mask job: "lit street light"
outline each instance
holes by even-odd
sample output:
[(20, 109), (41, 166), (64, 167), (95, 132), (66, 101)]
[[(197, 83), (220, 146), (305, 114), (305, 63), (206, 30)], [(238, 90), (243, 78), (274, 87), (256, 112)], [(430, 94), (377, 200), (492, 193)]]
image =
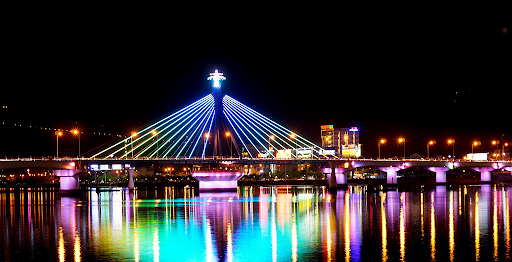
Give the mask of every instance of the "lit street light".
[(454, 152), (454, 148), (455, 140), (453, 139), (448, 139), (447, 141), (448, 145), (452, 145), (452, 158), (455, 159)]
[(399, 139), (398, 137), (398, 142), (399, 144), (403, 143), (404, 147), (404, 159), (406, 158), (406, 154), (405, 151), (406, 153), (405, 146), (405, 139), (401, 137)]
[(75, 129), (73, 129), (72, 131), (71, 129), (71, 133), (74, 135), (77, 135), (78, 137), (79, 143), (78, 154), (79, 159), (80, 157), (80, 134), (79, 130)]
[(382, 145), (386, 143), (388, 141), (385, 139), (381, 139), (378, 144), (378, 157), (380, 160), (381, 156), (380, 151), (381, 145), (382, 143)]
[(57, 147), (56, 158), (60, 157), (59, 156), (58, 143), (59, 136), (61, 136), (64, 134), (60, 131), (56, 131), (55, 133), (57, 140)]
[(429, 158), (429, 147), (435, 145), (436, 143), (436, 141), (434, 140), (430, 140), (427, 144), (427, 158)]
[(481, 143), (480, 141), (474, 141), (472, 144), (472, 155), (474, 152), (474, 147), (476, 147), (482, 144)]

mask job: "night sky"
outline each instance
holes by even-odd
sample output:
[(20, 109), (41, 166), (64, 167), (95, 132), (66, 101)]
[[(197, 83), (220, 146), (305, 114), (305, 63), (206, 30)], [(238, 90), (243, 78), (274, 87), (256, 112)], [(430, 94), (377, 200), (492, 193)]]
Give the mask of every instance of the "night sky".
[[(437, 139), (437, 145), (431, 149), (431, 155), (448, 155), (452, 151), (446, 144), (447, 138), (454, 138), (456, 155), (469, 153), (473, 139), (483, 142), (478, 152), (491, 151), (490, 140), (504, 137), (506, 141), (512, 141), (511, 87), (509, 82), (511, 69), (510, 33), (503, 33), (504, 24), (498, 20), (476, 25), (464, 25), (451, 21), (435, 25), (414, 23), (387, 24), (376, 21), (364, 23), (348, 23), (331, 16), (321, 19), (314, 19), (299, 15), (282, 19), (276, 13), (271, 19), (248, 19), (240, 21), (243, 16), (219, 21), (178, 20), (156, 25), (152, 23), (124, 23), (114, 19), (102, 22), (89, 20), (72, 23), (53, 18), (13, 22), (4, 33), (2, 94), (0, 98), (0, 156), (46, 156), (55, 154), (55, 136), (52, 131), (35, 130), (35, 126), (68, 129), (77, 127), (83, 130), (82, 153), (114, 138), (93, 133), (127, 134), (141, 126), (170, 114), (211, 92), (211, 83), (205, 79), (217, 68), (228, 79), (222, 83), (222, 91), (241, 102), (314, 142), (320, 144), (320, 125), (331, 124), (337, 127), (359, 127), (364, 157), (376, 157), (378, 140), (385, 137), (389, 143), (381, 150), (384, 157), (404, 154), (395, 141), (400, 135), (407, 139), (407, 155), (414, 153), (426, 155), (426, 144), (429, 139)], [(62, 147), (76, 150), (76, 140), (71, 135), (61, 138)]]

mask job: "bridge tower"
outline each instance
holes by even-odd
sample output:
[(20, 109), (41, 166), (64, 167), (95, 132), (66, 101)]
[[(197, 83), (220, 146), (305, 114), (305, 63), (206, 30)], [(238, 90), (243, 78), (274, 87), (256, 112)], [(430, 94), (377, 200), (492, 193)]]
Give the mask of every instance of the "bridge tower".
[(222, 118), (222, 103), (221, 86), (220, 81), (227, 79), (223, 75), (223, 73), (219, 73), (216, 68), (215, 72), (211, 73), (207, 80), (213, 80), (212, 92), (215, 102), (215, 113), (214, 117), (215, 119), (213, 133), (214, 141), (214, 145), (213, 156), (214, 158), (222, 154), (221, 138), (220, 134), (220, 130)]

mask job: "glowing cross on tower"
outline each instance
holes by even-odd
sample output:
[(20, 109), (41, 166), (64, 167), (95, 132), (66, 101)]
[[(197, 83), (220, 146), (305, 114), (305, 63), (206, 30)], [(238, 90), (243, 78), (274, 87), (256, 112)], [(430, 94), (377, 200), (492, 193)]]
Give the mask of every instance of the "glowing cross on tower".
[(226, 79), (223, 75), (223, 73), (219, 73), (217, 69), (216, 69), (214, 73), (210, 73), (210, 77), (207, 78), (207, 80), (213, 80), (213, 87), (215, 88), (219, 88), (221, 87), (220, 82), (220, 80), (226, 80)]

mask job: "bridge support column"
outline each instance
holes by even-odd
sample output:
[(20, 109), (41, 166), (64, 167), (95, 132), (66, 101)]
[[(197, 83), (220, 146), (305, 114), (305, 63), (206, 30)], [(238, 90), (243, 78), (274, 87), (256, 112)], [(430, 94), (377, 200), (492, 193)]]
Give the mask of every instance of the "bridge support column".
[(492, 167), (478, 167), (473, 169), (476, 170), (474, 171), (480, 172), (481, 175), (480, 182), (491, 182), (491, 171), (495, 169)]
[(85, 173), (85, 170), (81, 169), (64, 169), (62, 170), (54, 170), (54, 174), (59, 177), (60, 177), (60, 191), (66, 193), (71, 193), (79, 190), (80, 189), (79, 180), (79, 173)]
[(436, 183), (446, 183), (446, 171), (450, 170), (449, 169), (448, 167), (428, 167), (428, 171), (429, 170), (436, 173)]
[(342, 173), (347, 170), (347, 168), (337, 167), (336, 168), (337, 164), (335, 161), (331, 161), (330, 163), (329, 161), (330, 168), (324, 168), (323, 171), (327, 176), (327, 179), (329, 186), (330, 189), (335, 189), (339, 187), (344, 187), (347, 185), (347, 181), (346, 176)]
[(397, 184), (397, 171), (401, 169), (400, 167), (395, 167), (391, 166), (389, 167), (379, 167), (380, 170), (386, 172), (387, 182), (387, 184)]
[(129, 169), (128, 170), (129, 176), (128, 187), (130, 191), (133, 190), (134, 190), (134, 183), (133, 174), (135, 170), (136, 169), (131, 168)]

